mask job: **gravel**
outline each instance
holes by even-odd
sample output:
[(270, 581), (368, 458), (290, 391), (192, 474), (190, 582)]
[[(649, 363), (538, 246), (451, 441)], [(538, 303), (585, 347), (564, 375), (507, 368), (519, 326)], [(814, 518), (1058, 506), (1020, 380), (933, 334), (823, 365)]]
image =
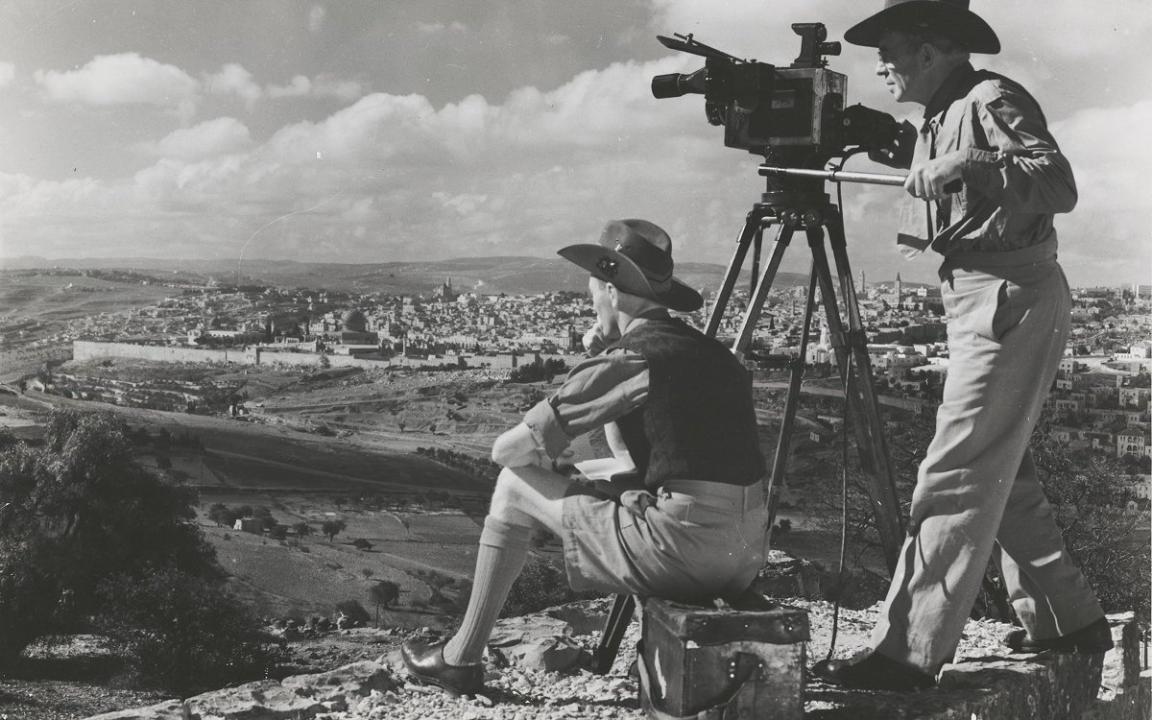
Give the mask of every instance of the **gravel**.
[[(633, 622), (626, 634), (618, 657), (609, 675), (599, 676), (583, 671), (569, 675), (539, 672), (514, 667), (498, 669), (490, 666), (486, 679), (487, 693), (471, 697), (452, 697), (438, 689), (406, 683), (399, 691), (373, 694), (342, 710), (318, 715), (319, 720), (547, 720), (558, 718), (573, 720), (636, 719), (645, 718), (637, 702), (638, 682), (630, 673), (640, 632), (638, 623)], [(862, 610), (840, 609), (833, 657), (851, 657), (863, 651), (880, 609), (878, 605)], [(807, 662), (811, 664), (827, 656), (832, 640), (833, 607), (830, 603), (789, 598), (780, 602), (808, 610), (813, 637), (807, 646)], [(1012, 626), (994, 621), (969, 622), (957, 654), (957, 661), (1005, 652), (999, 640)], [(396, 670), (398, 678), (404, 676), (397, 652), (393, 652), (385, 658)], [(596, 635), (577, 636), (578, 642), (590, 649), (598, 639)]]

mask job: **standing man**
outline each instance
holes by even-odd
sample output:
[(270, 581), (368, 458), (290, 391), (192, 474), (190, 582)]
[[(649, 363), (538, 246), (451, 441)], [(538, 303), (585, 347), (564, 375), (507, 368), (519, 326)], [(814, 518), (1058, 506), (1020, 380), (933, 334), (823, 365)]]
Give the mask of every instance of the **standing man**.
[[(884, 9), (845, 32), (847, 42), (879, 49), (876, 72), (898, 102), (915, 102), (925, 107), (904, 189), (913, 197), (924, 200), (930, 212), (899, 235), (898, 242), (915, 254), (930, 247), (944, 257), (940, 271), (950, 350), (949, 371), (932, 441), (919, 470), (911, 508), (910, 529), (871, 644), (873, 652), (861, 661), (824, 668), (825, 678), (851, 688), (908, 690), (932, 686), (939, 668), (952, 658), (990, 557), (998, 561), (1012, 604), (1025, 629), (1005, 638), (1012, 650), (1102, 652), (1112, 647), (1110, 631), (1097, 600), (1067, 552), (1038, 479), (1027, 444), (1056, 373), (1069, 333), (1071, 297), (1057, 255), (1053, 214), (1071, 211), (1078, 199), (1071, 168), (1050, 134), (1038, 103), (1017, 83), (969, 64), (969, 53), (997, 53), (1001, 46), (993, 30), (968, 8), (968, 0), (886, 0)], [(905, 153), (888, 156), (895, 165)]]
[[(461, 626), (447, 643), (406, 643), (402, 653), (411, 678), (466, 694), (483, 688), (482, 652), (511, 586), (525, 564), (532, 530), (543, 525), (562, 539), (567, 576), (574, 589), (696, 600), (741, 593), (762, 568), (768, 516), (760, 480), (764, 471), (748, 374), (726, 347), (669, 315), (668, 309), (690, 312), (703, 305), (700, 295), (674, 278), (670, 238), (662, 229), (642, 219), (609, 222), (598, 243), (565, 246), (558, 254), (591, 273), (589, 285), (599, 338), (589, 357), (577, 365), (555, 393), (529, 410), (522, 422), (496, 439), (491, 457), (502, 466), (480, 539), (472, 592)], [(609, 493), (594, 491), (556, 471), (555, 461), (576, 436), (615, 421), (643, 485), (638, 489), (617, 488)]]

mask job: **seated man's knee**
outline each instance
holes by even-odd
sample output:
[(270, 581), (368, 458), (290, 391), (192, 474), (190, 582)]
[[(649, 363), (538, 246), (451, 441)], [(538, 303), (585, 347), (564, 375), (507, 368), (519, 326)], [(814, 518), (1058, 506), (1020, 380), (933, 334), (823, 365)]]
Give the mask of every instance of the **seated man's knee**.
[(525, 482), (513, 469), (503, 468), (498, 476), (493, 493), (489, 511), (489, 515), (509, 523), (534, 528), (538, 523), (527, 510), (524, 492), (526, 486)]

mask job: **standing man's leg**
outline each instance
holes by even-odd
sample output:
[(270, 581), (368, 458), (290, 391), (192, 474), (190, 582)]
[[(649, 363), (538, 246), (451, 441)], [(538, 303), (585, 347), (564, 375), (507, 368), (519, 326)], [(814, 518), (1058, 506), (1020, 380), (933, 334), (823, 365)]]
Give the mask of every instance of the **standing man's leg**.
[(999, 533), (994, 557), (999, 565), (1010, 600), (1029, 638), (1036, 640), (1053, 639), (1077, 631), (1103, 618), (1103, 612), (1087, 581), (1067, 551), (1051, 507), (1038, 480), (1035, 464), (1030, 451), (1025, 454), (1015, 481)]
[[(903, 549), (881, 618), (871, 640), (878, 654), (932, 674), (952, 656), (977, 593), (999, 529), (1024, 520), (1004, 514), (1029, 439), (1058, 366), (1067, 335), (1069, 303), (1062, 274), (1054, 263), (1048, 271), (1032, 268), (1023, 287), (980, 273), (958, 273), (952, 288), (944, 287), (949, 315), (950, 364), (943, 401), (938, 411), (936, 434), (921, 466), (912, 506), (910, 536)], [(1062, 550), (1062, 546), (1048, 548), (1048, 553)]]

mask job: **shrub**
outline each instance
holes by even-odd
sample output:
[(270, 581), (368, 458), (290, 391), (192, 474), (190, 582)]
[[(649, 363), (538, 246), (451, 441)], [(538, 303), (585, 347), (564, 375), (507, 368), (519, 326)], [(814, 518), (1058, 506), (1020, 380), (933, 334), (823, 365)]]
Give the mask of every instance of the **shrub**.
[(313, 529), (307, 522), (301, 521), (292, 525), (292, 529), (298, 537), (305, 537), (310, 535), (313, 533)]
[(521, 573), (513, 584), (501, 613), (503, 617), (517, 616), (537, 611), (544, 608), (577, 600), (598, 596), (598, 593), (579, 593), (571, 589), (566, 577), (564, 569), (557, 564), (534, 556), (530, 556)]
[(1068, 550), (1082, 570), (1105, 610), (1109, 612), (1136, 611), (1138, 617), (1148, 619), (1152, 586), (1152, 549), (1149, 545), (1147, 532), (1138, 532), (1141, 516), (1124, 513), (1112, 506), (1117, 500), (1115, 496), (1116, 480), (1125, 473), (1122, 463), (1114, 459), (1078, 456), (1069, 452), (1065, 446), (1039, 431), (1032, 437), (1033, 453), (1041, 482), (1053, 507)]
[(96, 626), (127, 653), (131, 670), (137, 682), (187, 693), (235, 682), (239, 678), (261, 677), (281, 656), (273, 639), (259, 630), (259, 623), (251, 611), (222, 589), (218, 582), (168, 568), (152, 573), (141, 579), (124, 573), (105, 580), (98, 586), (98, 594), (108, 611), (100, 615)]
[(338, 519), (331, 520), (327, 520), (322, 523), (321, 531), (331, 542), (336, 535), (344, 531), (347, 527), (345, 521)]
[(234, 526), (236, 520), (239, 516), (237, 512), (227, 507), (221, 503), (215, 503), (209, 508), (208, 517), (219, 526), (230, 527)]
[(396, 583), (385, 580), (381, 580), (373, 584), (369, 589), (368, 595), (369, 599), (378, 610), (380, 607), (389, 608), (391, 604), (395, 602), (399, 599), (400, 589)]
[[(243, 673), (254, 668), (249, 640), (258, 625), (222, 588), (224, 573), (194, 520), (193, 495), (185, 488), (167, 483), (136, 464), (124, 424), (108, 415), (86, 415), (57, 411), (48, 421), (43, 449), (19, 444), (0, 450), (0, 671), (13, 662), (32, 639), (47, 634), (103, 627), (119, 637), (126, 650), (148, 654), (148, 637), (164, 638), (156, 648), (171, 642), (183, 671), (170, 673), (158, 664), (149, 681), (182, 685), (214, 684), (220, 677), (213, 668), (227, 668), (230, 681), (246, 679)], [(132, 660), (144, 670), (158, 662), (139, 655)], [(201, 640), (183, 640), (184, 634)]]

